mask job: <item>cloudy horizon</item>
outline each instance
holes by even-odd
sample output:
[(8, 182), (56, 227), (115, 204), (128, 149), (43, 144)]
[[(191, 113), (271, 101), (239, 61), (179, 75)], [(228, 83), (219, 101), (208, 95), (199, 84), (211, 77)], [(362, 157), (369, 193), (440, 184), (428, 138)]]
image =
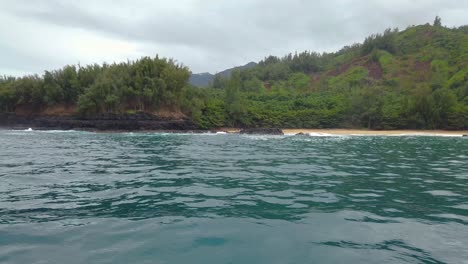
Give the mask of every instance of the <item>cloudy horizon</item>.
[(0, 11), (0, 26), (2, 34), (0, 40), (0, 74), (12, 75), (39, 74), (46, 70), (58, 69), (68, 64), (112, 63), (157, 55), (173, 58), (187, 66), (194, 72), (216, 72), (253, 61), (258, 61), (269, 55), (281, 56), (291, 52), (307, 50), (321, 52), (333, 52), (344, 46), (363, 41), (366, 36), (391, 28), (403, 29), (411, 25), (431, 23), (436, 15), (440, 16), (444, 25), (450, 27), (468, 25), (468, 2), (432, 0), (428, 1), (417, 0), (411, 1), (398, 0), (369, 2), (344, 0), (313, 1), (295, 0), (288, 1), (268, 0), (225, 2), (210, 0), (184, 0), (175, 2), (143, 0), (139, 1), (107, 0), (97, 3), (87, 0), (76, 3), (53, 0), (28, 1), (24, 0), (0, 0), (2, 7)]

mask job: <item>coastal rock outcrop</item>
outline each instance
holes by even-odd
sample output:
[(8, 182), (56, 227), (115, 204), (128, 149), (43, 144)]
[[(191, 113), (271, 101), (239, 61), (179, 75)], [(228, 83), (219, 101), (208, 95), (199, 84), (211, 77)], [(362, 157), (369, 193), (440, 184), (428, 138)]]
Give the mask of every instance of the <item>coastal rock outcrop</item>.
[(23, 116), (12, 113), (0, 114), (0, 127), (15, 128), (52, 129), (68, 130), (72, 129), (95, 130), (122, 130), (126, 131), (147, 130), (181, 130), (186, 131), (199, 129), (197, 125), (191, 120), (187, 118), (177, 119), (166, 118), (146, 113), (128, 114), (109, 114), (95, 115), (86, 117), (72, 116)]
[(242, 134), (255, 134), (272, 135), (284, 135), (284, 134), (282, 130), (278, 128), (243, 128), (245, 129), (241, 129), (239, 133)]

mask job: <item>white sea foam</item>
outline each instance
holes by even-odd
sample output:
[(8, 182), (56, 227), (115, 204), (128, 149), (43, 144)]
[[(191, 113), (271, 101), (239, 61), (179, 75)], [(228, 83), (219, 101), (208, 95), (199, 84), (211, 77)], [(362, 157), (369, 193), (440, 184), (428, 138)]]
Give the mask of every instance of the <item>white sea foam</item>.
[[(134, 135), (140, 135), (159, 136), (214, 136), (219, 135), (224, 133), (218, 133), (208, 132), (200, 133), (180, 132), (147, 132), (143, 133), (137, 132), (135, 132), (134, 131)], [(133, 133), (133, 132), (130, 132), (125, 134), (132, 135), (129, 133)]]
[(426, 191), (426, 193), (428, 193), (434, 196), (460, 196), (460, 194), (455, 193), (451, 191), (445, 190), (434, 190), (430, 191)]
[(415, 132), (417, 133), (411, 133), (391, 134), (377, 134), (379, 133), (373, 134), (349, 134), (349, 136), (369, 137), (462, 137), (462, 135), (460, 134), (449, 134), (429, 133), (419, 133)]
[(342, 136), (344, 135), (331, 134), (327, 133), (311, 132), (312, 133), (308, 133), (308, 135), (314, 137), (314, 136), (317, 137), (337, 137)]
[[(316, 132), (310, 132), (308, 133), (304, 133), (303, 138), (312, 137), (333, 137), (337, 138), (362, 137), (462, 137), (462, 134), (446, 134), (436, 133), (414, 132), (394, 134), (381, 134), (377, 133), (373, 134), (362, 134), (358, 133), (348, 134), (339, 134)], [(123, 134), (132, 135), (141, 135), (145, 134), (150, 135), (160, 135), (164, 136), (177, 135), (181, 136), (196, 135), (206, 136), (225, 135), (231, 134), (224, 131), (210, 132), (200, 133), (180, 132), (176, 133), (160, 132), (151, 132), (149, 133), (145, 132), (141, 133), (137, 131), (135, 132), (126, 132)], [(78, 133), (76, 132), (85, 133), (95, 133), (93, 132), (77, 130), (37, 130), (29, 128), (22, 130), (6, 130), (8, 131), (18, 133), (30, 132), (39, 133)], [(299, 138), (296, 133), (285, 133), (284, 136), (278, 135), (240, 135), (243, 137), (247, 137), (253, 139), (261, 140), (276, 139), (287, 137), (292, 137)]]
[(82, 132), (86, 132), (88, 131), (84, 131), (68, 130), (42, 130), (44, 131), (39, 131), (37, 132), (48, 133), (69, 133)]
[(242, 134), (241, 137), (250, 139), (255, 140), (266, 140), (277, 139), (281, 139), (286, 137), (288, 136), (282, 135), (250, 135)]
[(296, 133), (285, 133), (285, 136), (295, 136), (312, 137), (345, 137), (350, 135), (335, 134), (327, 133), (313, 132), (309, 132), (311, 133), (302, 133), (305, 135), (299, 135)]
[(419, 133), (415, 132), (417, 133), (410, 133), (394, 134), (390, 134), (386, 136), (412, 136), (410, 137), (417, 136), (436, 137), (462, 137), (462, 135), (460, 134), (448, 134), (430, 133)]
[(14, 130), (16, 129), (11, 130), (7, 130), (8, 132), (18, 134), (18, 135), (25, 134), (30, 134), (32, 131), (35, 135), (35, 133), (93, 133), (88, 131), (72, 130), (37, 130), (30, 128), (22, 130)]

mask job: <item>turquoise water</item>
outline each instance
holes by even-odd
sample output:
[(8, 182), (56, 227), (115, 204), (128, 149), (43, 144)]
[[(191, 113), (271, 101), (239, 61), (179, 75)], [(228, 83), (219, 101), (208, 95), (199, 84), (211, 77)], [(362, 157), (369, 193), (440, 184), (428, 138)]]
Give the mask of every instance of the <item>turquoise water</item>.
[(328, 263), (468, 263), (468, 139), (459, 137), (401, 136), (340, 136), (310, 137), (123, 133), (119, 134), (79, 132), (0, 131), (0, 263)]

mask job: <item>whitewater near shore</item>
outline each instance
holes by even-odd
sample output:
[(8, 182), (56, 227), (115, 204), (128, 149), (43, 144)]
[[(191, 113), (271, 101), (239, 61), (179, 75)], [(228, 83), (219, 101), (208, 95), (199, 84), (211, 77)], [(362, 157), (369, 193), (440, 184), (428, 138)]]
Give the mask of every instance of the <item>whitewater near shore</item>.
[[(457, 137), (464, 137), (468, 138), (468, 130), (449, 131), (445, 130), (376, 130), (354, 129), (279, 129), (287, 136), (301, 135), (308, 136), (434, 136)], [(0, 127), (0, 131), (39, 132), (53, 133), (70, 132), (85, 131), (103, 133), (125, 133), (129, 132), (134, 133), (154, 133), (185, 134), (239, 134), (241, 129), (235, 128), (224, 128), (212, 130), (165, 130), (159, 129), (137, 130), (106, 130), (84, 129), (56, 129), (16, 128)], [(250, 133), (254, 135), (271, 135), (268, 133), (257, 132), (259, 133)]]
[(284, 134), (296, 134), (300, 133), (309, 134), (321, 134), (344, 135), (398, 135), (429, 135), (452, 136), (460, 136), (467, 135), (468, 131), (456, 131), (434, 130), (370, 130), (348, 129), (283, 129)]
[[(377, 130), (355, 129), (282, 129), (285, 135), (293, 135), (301, 133), (305, 134), (326, 135), (380, 135), (384, 136), (411, 135), (424, 135), (431, 136), (429, 135), (444, 136), (459, 136), (468, 135), (468, 130), (459, 130), (455, 131), (441, 130)], [(234, 128), (226, 128), (222, 131), (233, 133), (239, 132), (241, 130)]]

